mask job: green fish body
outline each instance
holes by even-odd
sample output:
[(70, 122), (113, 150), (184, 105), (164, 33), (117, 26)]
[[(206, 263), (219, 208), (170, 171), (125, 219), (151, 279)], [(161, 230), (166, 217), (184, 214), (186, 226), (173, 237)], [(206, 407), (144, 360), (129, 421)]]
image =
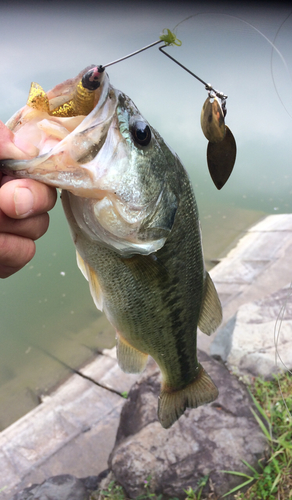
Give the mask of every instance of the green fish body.
[[(62, 202), (76, 248), (79, 267), (89, 282), (91, 294), (97, 307), (105, 313), (117, 332), (117, 356), (120, 367), (127, 372), (135, 373), (143, 370), (150, 354), (157, 363), (162, 373), (162, 385), (158, 408), (158, 417), (163, 427), (168, 428), (182, 415), (187, 407), (193, 408), (214, 400), (219, 395), (216, 387), (197, 359), (197, 326), (206, 334), (211, 334), (220, 324), (222, 317), (221, 305), (211, 278), (204, 268), (199, 220), (195, 197), (187, 174), (178, 157), (165, 143), (159, 134), (147, 123), (131, 100), (124, 94), (110, 86), (106, 73), (103, 78), (99, 101), (90, 114), (49, 151), (32, 160), (2, 161), (2, 170), (18, 177), (30, 177), (62, 189)], [(62, 118), (58, 118), (58, 124), (63, 125)]]

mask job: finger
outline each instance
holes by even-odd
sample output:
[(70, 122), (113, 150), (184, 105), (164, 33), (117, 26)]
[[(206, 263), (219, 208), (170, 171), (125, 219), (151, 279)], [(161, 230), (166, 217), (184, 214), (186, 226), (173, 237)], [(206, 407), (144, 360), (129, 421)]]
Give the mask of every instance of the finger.
[(56, 190), (53, 188), (33, 180), (29, 179), (19, 179), (7, 182), (6, 183), (4, 178), (4, 183), (0, 190), (0, 208), (4, 213), (10, 217), (20, 219), (36, 215), (42, 214), (53, 208), (56, 201)]
[(6, 278), (18, 271), (28, 263), (33, 257), (35, 253), (35, 245), (33, 241), (27, 238), (2, 233), (0, 236), (0, 278)]
[(0, 172), (0, 186), (4, 185), (7, 182), (13, 180), (15, 180), (15, 178), (11, 176), (9, 176)]
[(0, 227), (1, 233), (13, 234), (34, 240), (36, 240), (45, 234), (48, 228), (49, 224), (49, 215), (46, 213), (24, 219), (13, 219), (7, 216), (0, 210)]

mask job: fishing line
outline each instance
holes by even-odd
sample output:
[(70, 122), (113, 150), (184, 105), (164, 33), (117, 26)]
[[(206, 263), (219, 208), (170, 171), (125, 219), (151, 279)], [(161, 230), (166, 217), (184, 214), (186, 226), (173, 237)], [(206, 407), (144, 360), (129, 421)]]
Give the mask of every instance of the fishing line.
[[(287, 367), (280, 354), (278, 350), (278, 346), (280, 333), (286, 310), (287, 303), (292, 293), (292, 281), (289, 286), (290, 291), (288, 293), (284, 303), (281, 308), (279, 313), (278, 314), (274, 328), (274, 344), (276, 349), (275, 356), (275, 363), (277, 367), (277, 359), (279, 358), (281, 362), (289, 374), (290, 373), (292, 376), (292, 371)], [(278, 332), (277, 330), (277, 326), (279, 322)]]
[[(231, 15), (232, 14), (209, 12), (200, 12), (187, 17), (178, 23), (174, 28), (174, 30), (181, 24), (190, 19), (196, 17), (200, 15), (214, 15), (219, 16), (217, 15), (226, 16), (238, 20), (247, 25), (257, 32), (261, 36), (271, 45), (272, 49), (271, 60), (272, 65), (272, 58), (275, 50), (279, 56), (284, 66), (290, 80), (291, 82), (291, 77), (290, 72), (285, 59), (281, 52), (275, 45), (275, 41), (281, 29), (289, 17), (290, 17), (292, 13), (291, 11), (281, 24), (277, 32), (273, 42), (262, 32), (252, 24), (245, 20), (237, 16)], [(292, 117), (286, 108), (284, 104), (281, 99), (275, 83), (274, 76), (272, 70), (272, 79), (275, 90), (278, 97), (283, 106), (286, 110), (288, 114)], [(185, 69), (190, 73), (192, 73), (183, 66), (181, 66)], [(201, 79), (200, 82), (204, 83)], [(193, 76), (197, 78), (194, 74)]]
[[(275, 364), (276, 368), (277, 366), (278, 357), (288, 373), (292, 375), (292, 372), (286, 365), (279, 354), (278, 347), (279, 338), (283, 320), (286, 309), (287, 303), (292, 294), (292, 282), (290, 282), (289, 289), (285, 302), (281, 308), (277, 317), (274, 329), (274, 343), (276, 351), (275, 352)], [(292, 420), (292, 416), (287, 405), (282, 389), (280, 380), (278, 375), (276, 373), (275, 377), (276, 377), (279, 389), (284, 405), (289, 416), (290, 420)], [(279, 322), (278, 332), (277, 330), (278, 322)]]
[[(262, 36), (272, 47), (270, 65), (271, 63), (271, 74), (274, 88), (281, 103), (290, 117), (292, 117), (281, 98), (275, 81), (273, 69), (273, 58), (274, 52), (277, 52), (282, 62), (291, 82), (291, 75), (285, 59), (280, 51), (275, 44), (277, 38), (283, 26), (292, 14), (292, 10), (282, 22), (278, 29), (274, 38), (273, 42), (257, 28), (250, 23), (236, 16), (225, 14), (221, 14), (241, 21), (249, 26)], [(287, 303), (292, 293), (292, 281), (289, 286), (290, 291), (287, 295), (285, 302), (278, 315), (274, 328), (275, 361), (275, 366), (277, 367), (278, 358), (286, 370), (290, 375), (292, 372), (285, 364), (279, 352), (278, 346), (280, 333), (286, 309)], [(289, 410), (282, 389), (280, 380), (277, 374), (276, 377), (280, 393), (287, 412), (291, 420), (292, 419), (292, 415)], [(198, 13), (185, 19), (176, 25), (174, 29), (183, 22), (191, 18), (204, 13)], [(162, 53), (161, 47), (158, 48)]]
[[(188, 17), (181, 21), (176, 25), (174, 29), (175, 29), (182, 23), (194, 17), (196, 17), (200, 15), (217, 15), (226, 16), (240, 21), (244, 23), (253, 29), (263, 37), (272, 47), (278, 54), (282, 61), (288, 73), (290, 73), (289, 72), (285, 59), (282, 54), (271, 40), (263, 33), (257, 28), (253, 25), (247, 21), (237, 16), (229, 14), (224, 13), (206, 12), (201, 12)], [(287, 19), (286, 18), (282, 24), (281, 23), (280, 29), (284, 23)], [(291, 12), (288, 16), (288, 18), (291, 14)]]
[(207, 91), (212, 92), (221, 99), (227, 99), (227, 95), (214, 89), (211, 84), (207, 83), (167, 53), (161, 49), (166, 47), (175, 45), (177, 46), (181, 46), (182, 42), (176, 37), (175, 30), (177, 26), (183, 22), (189, 18), (187, 18), (178, 23), (172, 31), (166, 28), (160, 36), (158, 40), (143, 47), (127, 55), (122, 57), (103, 65), (99, 65), (99, 70), (103, 72), (104, 68), (105, 68), (127, 59), (140, 53), (150, 48), (159, 44), (164, 43), (163, 47), (159, 47), (159, 50), (186, 71), (194, 77), (204, 85)]
[[(285, 110), (292, 119), (292, 115), (289, 112), (281, 98), (277, 88), (274, 76), (273, 67), (273, 63), (274, 47), (272, 47), (270, 64), (271, 68), (271, 73), (272, 79), (274, 86), (275, 90), (280, 101)], [(281, 24), (276, 33), (275, 37), (273, 41), (273, 44), (275, 44), (276, 39), (281, 30), (283, 26), (292, 14), (292, 10)], [(287, 70), (289, 74), (290, 80), (291, 82), (291, 75), (289, 71), (289, 69), (287, 69)]]
[(111, 387), (101, 383), (89, 376), (88, 376), (79, 370), (69, 365), (45, 349), (40, 347), (40, 346), (32, 344), (34, 348), (38, 350), (44, 354), (57, 362), (73, 373), (87, 380), (95, 385), (118, 395), (123, 398), (125, 398), (124, 397), (123, 393), (112, 388)]
[[(98, 69), (100, 73), (107, 67), (129, 58), (156, 45), (160, 45), (158, 48), (160, 52), (178, 65), (205, 86), (208, 93), (208, 97), (204, 103), (201, 113), (201, 128), (208, 141), (207, 152), (207, 162), (210, 175), (218, 191), (225, 185), (233, 170), (236, 159), (237, 151), (236, 141), (231, 131), (225, 123), (225, 119), (227, 112), (226, 101), (228, 96), (217, 90), (211, 85), (198, 76), (163, 49), (169, 46), (175, 45), (179, 46), (183, 43), (176, 37), (176, 30), (178, 26), (188, 20), (201, 15), (219, 15), (215, 13), (202, 12), (189, 16), (178, 23), (172, 30), (168, 29), (164, 29), (158, 40), (127, 55), (104, 65), (100, 65)], [(218, 13), (221, 15), (238, 20), (250, 27), (266, 40), (272, 47), (273, 52), (277, 52), (289, 76), (289, 71), (285, 59), (274, 43), (263, 33), (257, 28), (247, 21), (237, 16)], [(273, 84), (279, 99), (282, 102), (280, 98), (272, 75)]]
[[(291, 281), (289, 287), (290, 291), (288, 293), (284, 304), (279, 312), (275, 325), (274, 330), (275, 359), (275, 365), (277, 366), (278, 357), (282, 363), (284, 367), (289, 374), (292, 374), (292, 373), (283, 361), (279, 353), (278, 349), (278, 345), (281, 328), (288, 301), (291, 296), (292, 292), (292, 283)], [(274, 46), (272, 48), (270, 61), (271, 73), (273, 84), (279, 100), (284, 108), (288, 115), (292, 118), (292, 116), (289, 112), (281, 98), (279, 93), (277, 87), (274, 75), (273, 66)], [(292, 421), (292, 415), (289, 410), (283, 393), (281, 384), (279, 376), (276, 373), (276, 378), (281, 396), (283, 402), (287, 412)], [(273, 43), (275, 45), (276, 40), (283, 26), (292, 14), (292, 10), (286, 17), (281, 24), (278, 29), (274, 38)], [(281, 317), (277, 334), (277, 324)], [(291, 82), (291, 75), (288, 69), (290, 80)]]
[(164, 46), (158, 47), (161, 53), (165, 55), (194, 77), (204, 85), (207, 91), (213, 91), (217, 97), (225, 99), (228, 97), (221, 92), (216, 91), (211, 84), (209, 84), (196, 75), (185, 66), (171, 56), (162, 49), (168, 46), (176, 45), (179, 46), (183, 43), (176, 37), (175, 29), (181, 24), (192, 18), (202, 15), (219, 15), (229, 17), (238, 20), (252, 28), (270, 44), (272, 48), (271, 61), (271, 68), (273, 84), (278, 97), (280, 101), (290, 116), (292, 117), (286, 108), (279, 95), (274, 78), (272, 66), (272, 61), (274, 50), (278, 54), (285, 68), (290, 80), (292, 79), (285, 59), (280, 51), (275, 45), (275, 41), (282, 27), (292, 13), (290, 12), (280, 26), (277, 32), (273, 42), (262, 32), (252, 24), (245, 20), (237, 16), (231, 15), (232, 14), (209, 12), (203, 12), (191, 15), (181, 21), (174, 27), (172, 31), (168, 29), (164, 29), (158, 40), (147, 45), (127, 55), (103, 65), (98, 66), (101, 71), (105, 68), (127, 59), (155, 46), (164, 42)]

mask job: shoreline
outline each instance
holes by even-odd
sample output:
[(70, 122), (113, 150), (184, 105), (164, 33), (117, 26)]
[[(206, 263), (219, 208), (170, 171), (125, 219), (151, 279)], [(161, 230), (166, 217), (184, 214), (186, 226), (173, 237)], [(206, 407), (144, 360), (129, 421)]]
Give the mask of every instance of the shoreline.
[[(3, 474), (0, 480), (0, 500), (8, 500), (15, 492), (35, 483), (39, 483), (48, 477), (59, 474), (72, 474), (78, 477), (97, 475), (107, 467), (107, 459), (113, 447), (121, 409), (125, 400), (118, 392), (127, 392), (139, 376), (125, 374), (118, 368), (114, 349), (106, 350), (94, 360), (79, 370), (86, 378), (75, 373), (48, 396), (43, 397), (42, 403), (0, 433), (0, 466)], [(252, 300), (257, 300), (288, 284), (291, 280), (292, 258), (292, 214), (280, 214), (267, 216), (251, 227), (235, 242), (233, 247), (210, 272), (219, 294), (223, 309), (223, 327), (241, 305)], [(211, 343), (215, 340), (217, 332), (210, 337), (198, 332), (198, 348), (209, 354)], [(115, 390), (116, 394), (94, 383), (89, 379)]]

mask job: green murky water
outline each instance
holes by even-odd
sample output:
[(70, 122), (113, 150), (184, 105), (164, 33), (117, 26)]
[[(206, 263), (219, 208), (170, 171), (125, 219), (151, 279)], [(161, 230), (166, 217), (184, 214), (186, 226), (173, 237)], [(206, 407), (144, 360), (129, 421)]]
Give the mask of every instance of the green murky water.
[[(169, 49), (170, 53), (197, 74), (228, 95), (226, 121), (237, 141), (238, 153), (234, 173), (222, 191), (218, 192), (210, 179), (205, 158), (207, 143), (200, 129), (200, 111), (207, 94), (202, 85), (166, 58), (154, 48), (108, 69), (112, 83), (130, 96), (147, 119), (180, 156), (189, 173), (195, 190), (201, 218), (206, 262), (209, 267), (246, 228), (265, 214), (291, 212), (291, 119), (292, 111), (290, 70), (292, 66), (292, 18), (286, 20), (276, 38), (276, 44), (286, 60), (287, 69), (277, 53), (271, 56), (272, 46), (248, 25), (233, 16), (237, 16), (253, 24), (272, 40), (289, 11), (283, 6), (233, 8), (223, 4), (205, 7), (199, 3), (177, 3), (166, 9), (163, 4), (122, 3), (105, 7), (90, 3), (84, 8), (77, 4), (51, 4), (46, 8), (37, 4), (0, 6), (1, 39), (0, 43), (1, 91), (0, 117), (4, 122), (25, 103), (32, 79), (47, 89), (76, 74), (90, 63), (104, 64), (156, 40), (164, 27), (171, 28), (190, 14), (199, 14), (178, 27), (177, 34), (183, 43), (182, 47)], [(99, 348), (113, 346), (114, 334), (103, 315), (94, 307), (87, 284), (75, 263), (75, 252), (60, 201), (52, 212), (49, 231), (37, 244), (37, 255), (22, 271), (0, 283), (1, 328), (0, 333), (0, 430), (37, 405), (40, 397), (70, 373), (62, 363), (76, 367), (90, 359)]]

